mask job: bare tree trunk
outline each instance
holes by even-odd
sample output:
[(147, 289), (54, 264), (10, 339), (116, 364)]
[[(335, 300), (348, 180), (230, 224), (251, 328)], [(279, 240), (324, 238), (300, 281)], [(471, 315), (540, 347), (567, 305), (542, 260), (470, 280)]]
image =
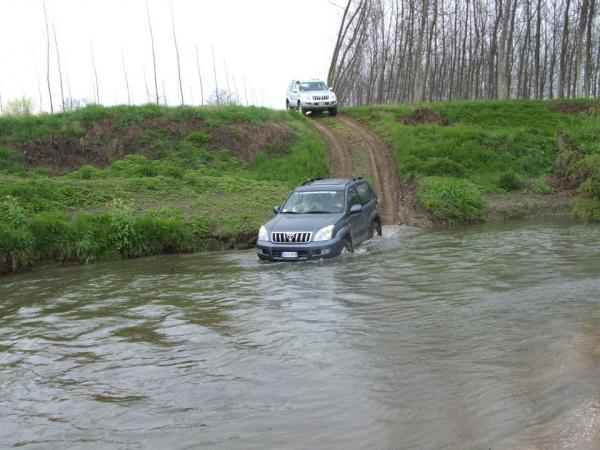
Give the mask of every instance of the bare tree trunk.
[(124, 76), (125, 83), (127, 96), (128, 104), (129, 105), (131, 105), (130, 90), (127, 73), (124, 55), (123, 50), (121, 50), (121, 54), (122, 64)]
[(181, 105), (184, 105), (184, 97), (183, 92), (181, 72), (180, 63), (180, 56), (177, 42), (174, 15), (173, 4), (171, 0), (171, 10), (172, 28), (174, 44), (176, 55), (177, 65), (177, 69), (179, 85)]
[(57, 60), (57, 64), (59, 75), (60, 90), (61, 92), (62, 111), (65, 111), (65, 98), (64, 94), (63, 81), (61, 64), (59, 48), (57, 38), (56, 31), (53, 23), (52, 27), (53, 31)]
[(244, 91), (245, 102), (245, 106), (248, 106), (248, 98), (247, 94), (246, 79), (244, 75), (243, 79)]
[(151, 41), (151, 45), (153, 65), (154, 80), (155, 94), (155, 100), (157, 105), (159, 104), (159, 100), (158, 83), (157, 78), (156, 57), (153, 30), (149, 11), (148, 0), (145, 1), (146, 9), (150, 35)]
[(196, 54), (196, 63), (199, 80), (201, 95), (201, 105), (204, 105), (204, 100), (203, 85), (200, 67), (198, 53), (198, 48), (196, 44), (195, 48)]
[(589, 0), (582, 0), (582, 4), (580, 14), (577, 34), (575, 70), (574, 73), (574, 83), (576, 90), (576, 97), (583, 97), (584, 79), (584, 74), (583, 45), (584, 38), (587, 25), (587, 19), (589, 4)]
[(588, 18), (587, 32), (586, 45), (586, 52), (584, 72), (583, 77), (584, 77), (583, 88), (583, 96), (587, 98), (590, 96), (591, 89), (592, 71), (592, 54), (593, 50), (592, 31), (594, 22), (595, 12), (595, 0), (590, 0)]
[(563, 25), (562, 36), (562, 40), (560, 56), (559, 78), (558, 95), (559, 98), (563, 98), (565, 94), (565, 84), (567, 73), (567, 51), (568, 47), (569, 27), (569, 16), (570, 0), (566, 0)]
[(44, 0), (43, 4), (43, 8), (45, 21), (46, 37), (46, 78), (48, 91), (50, 108), (50, 112), (52, 113), (54, 112), (53, 105), (52, 93), (50, 77), (50, 40), (48, 20), (47, 13), (46, 4)]
[(541, 94), (540, 71), (540, 58), (541, 36), (541, 11), (542, 5), (541, 0), (538, 0), (537, 5), (536, 25), (535, 44), (535, 54), (534, 59), (535, 69), (535, 98), (539, 100), (542, 96)]
[(213, 67), (215, 83), (215, 92), (217, 105), (220, 104), (219, 93), (218, 85), (216, 68), (216, 64), (213, 46), (211, 44), (211, 49), (213, 61)]
[(143, 71), (144, 77), (145, 87), (147, 98), (148, 103), (152, 103), (151, 97), (150, 94), (149, 87), (145, 70), (145, 68), (143, 65)]
[(38, 69), (37, 64), (35, 65), (37, 84), (38, 89), (39, 107), (39, 113), (41, 114), (43, 111), (43, 102), (42, 91), (39, 73)]
[(94, 56), (93, 45), (91, 41), (90, 42), (91, 60), (94, 78), (95, 83), (95, 87), (96, 103), (100, 104), (99, 86), (98, 79), (97, 71)]

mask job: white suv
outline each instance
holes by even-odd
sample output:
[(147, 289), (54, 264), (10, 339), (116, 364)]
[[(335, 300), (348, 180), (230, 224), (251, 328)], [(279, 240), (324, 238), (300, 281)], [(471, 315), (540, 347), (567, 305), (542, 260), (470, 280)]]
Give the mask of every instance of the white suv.
[(327, 86), (323, 81), (317, 80), (293, 80), (288, 87), (286, 95), (286, 109), (295, 109), (304, 114), (308, 112), (314, 113), (327, 110), (332, 117), (337, 114), (338, 105), (336, 96), (332, 89)]

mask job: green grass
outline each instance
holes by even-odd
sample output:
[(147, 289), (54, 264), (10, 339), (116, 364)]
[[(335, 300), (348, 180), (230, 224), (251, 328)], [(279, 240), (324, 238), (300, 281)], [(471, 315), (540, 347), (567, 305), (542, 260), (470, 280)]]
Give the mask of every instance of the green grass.
[[(307, 178), (327, 175), (329, 170), (324, 145), (316, 131), (304, 116), (260, 108), (229, 107), (207, 108), (170, 108), (146, 105), (138, 107), (89, 107), (70, 113), (25, 117), (0, 117), (0, 273), (18, 270), (42, 260), (81, 263), (172, 252), (184, 252), (227, 247), (245, 247), (252, 243), (258, 226), (272, 216), (272, 205), (280, 203), (290, 189)], [(211, 146), (211, 133), (220, 127), (247, 124), (258, 129), (268, 122), (277, 122), (289, 128), (291, 135), (287, 152), (268, 157), (269, 149), (258, 149), (251, 161), (242, 162), (229, 149)], [(93, 144), (108, 156), (109, 164), (100, 168), (89, 160), (75, 170), (27, 166), (19, 152), (34, 142), (41, 153), (55, 142), (70, 143), (97, 138)], [(130, 136), (138, 126), (133, 144), (138, 151), (120, 158), (112, 152), (113, 140)], [(97, 126), (103, 126), (102, 133), (92, 133)]]
[[(586, 155), (600, 154), (600, 103), (596, 100), (559, 100), (553, 101), (466, 101), (409, 105), (386, 105), (352, 108), (345, 110), (382, 135), (391, 148), (401, 175), (422, 180), (429, 176), (453, 177), (469, 181), (484, 194), (499, 193), (519, 189), (524, 181), (553, 174), (556, 157), (566, 159), (572, 177), (583, 171), (588, 179), (593, 178), (591, 167), (598, 163), (588, 160), (586, 168), (582, 166)], [(421, 108), (426, 108), (440, 115), (449, 122), (445, 125), (433, 123), (417, 125), (405, 125), (401, 120)], [(574, 148), (564, 149), (562, 156), (557, 140), (558, 135), (567, 135)], [(566, 114), (559, 111), (562, 104), (580, 105), (582, 111), (576, 114)], [(582, 195), (599, 200), (593, 193), (596, 188), (588, 183), (581, 188)], [(544, 187), (538, 185), (539, 191), (547, 191)], [(587, 217), (598, 217), (589, 213)]]

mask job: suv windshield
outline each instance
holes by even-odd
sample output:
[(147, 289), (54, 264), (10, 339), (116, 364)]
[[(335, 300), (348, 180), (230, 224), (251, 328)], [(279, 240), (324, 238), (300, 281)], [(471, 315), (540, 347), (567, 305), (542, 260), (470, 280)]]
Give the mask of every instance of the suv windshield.
[(328, 89), (327, 85), (323, 82), (319, 81), (314, 81), (316, 82), (304, 82), (300, 83), (300, 91), (311, 91), (326, 90)]
[(344, 206), (344, 191), (297, 191), (292, 193), (280, 211), (283, 213), (302, 214), (324, 214), (339, 213), (343, 212)]

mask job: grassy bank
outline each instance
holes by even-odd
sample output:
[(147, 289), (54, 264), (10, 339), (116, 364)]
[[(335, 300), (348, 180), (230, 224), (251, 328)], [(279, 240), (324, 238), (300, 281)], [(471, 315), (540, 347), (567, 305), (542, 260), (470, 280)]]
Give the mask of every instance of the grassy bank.
[(487, 215), (485, 197), (509, 193), (514, 200), (515, 194), (543, 196), (567, 189), (576, 189), (578, 196), (571, 209), (575, 216), (585, 221), (600, 221), (600, 101), (562, 101), (467, 101), (412, 105), (393, 105), (353, 108), (345, 110), (378, 132), (391, 147), (402, 177), (413, 177), (419, 181), (416, 197), (418, 204), (442, 222), (457, 223), (477, 220)]
[(272, 215), (272, 206), (280, 201), (290, 188), (306, 178), (327, 175), (328, 169), (324, 145), (307, 119), (298, 115), (258, 108), (229, 107), (203, 108), (182, 107), (174, 108), (147, 105), (131, 107), (89, 107), (70, 113), (25, 117), (0, 117), (0, 273), (12, 272), (43, 261), (87, 262), (172, 252), (196, 251), (206, 249), (244, 247), (253, 241), (258, 225)]

